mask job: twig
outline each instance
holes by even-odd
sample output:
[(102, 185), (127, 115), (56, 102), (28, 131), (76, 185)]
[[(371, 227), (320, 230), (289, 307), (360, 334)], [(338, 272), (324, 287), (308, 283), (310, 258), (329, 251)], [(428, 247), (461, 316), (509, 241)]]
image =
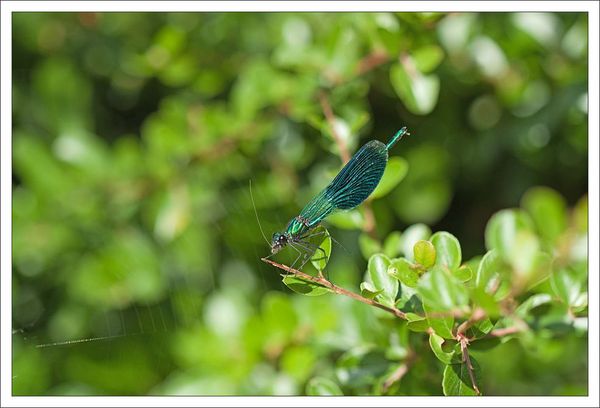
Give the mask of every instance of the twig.
[(365, 220), (363, 227), (363, 231), (367, 233), (373, 239), (377, 240), (376, 228), (376, 224), (373, 210), (372, 209), (371, 202), (368, 198), (363, 204), (363, 209)]
[(411, 79), (414, 80), (420, 76), (419, 72), (416, 68), (412, 59), (407, 53), (403, 53), (400, 57), (399, 59), (405, 70)]
[(474, 371), (469, 355), (467, 346), (469, 342), (467, 338), (461, 334), (456, 336), (460, 343), (463, 361), (466, 366), (474, 389), (477, 395), (482, 395), (477, 385), (475, 380)]
[(359, 61), (355, 74), (356, 76), (360, 76), (389, 61), (390, 59), (387, 53), (381, 50), (377, 50), (368, 55)]
[(324, 77), (331, 82), (333, 86), (337, 87), (346, 84), (384, 64), (391, 61), (392, 57), (383, 50), (375, 50), (361, 59), (356, 66), (353, 72), (349, 75), (345, 77), (340, 76), (334, 72), (325, 70), (323, 73)]
[(337, 144), (340, 155), (343, 162), (345, 165), (350, 159), (350, 155), (345, 142), (340, 136), (337, 132), (335, 125), (335, 117), (333, 113), (332, 108), (329, 102), (325, 93), (321, 92), (319, 96), (320, 103), (325, 117), (328, 123), (332, 136)]
[(269, 259), (265, 258), (261, 258), (261, 260), (304, 280), (312, 282), (327, 288), (337, 294), (343, 295), (366, 304), (373, 306), (390, 313), (397, 317), (405, 320), (407, 319), (404, 312), (394, 307), (387, 306), (377, 302), (374, 300), (366, 298), (360, 295), (342, 288), (332, 283), (323, 277), (319, 276), (313, 276), (292, 268), (286, 265), (280, 264)]
[(416, 354), (413, 352), (409, 352), (404, 362), (398, 366), (398, 367), (385, 381), (383, 385), (383, 392), (387, 392), (390, 387), (395, 383), (399, 381), (404, 377), (411, 367), (416, 359)]
[(462, 335), (474, 324), (482, 320), (487, 316), (484, 310), (480, 308), (476, 308), (471, 315), (468, 320), (467, 320), (457, 327), (457, 337)]
[(502, 337), (508, 335), (519, 333), (519, 332), (524, 331), (524, 328), (517, 326), (512, 326), (510, 327), (493, 330), (489, 333), (488, 334), (489, 337)]

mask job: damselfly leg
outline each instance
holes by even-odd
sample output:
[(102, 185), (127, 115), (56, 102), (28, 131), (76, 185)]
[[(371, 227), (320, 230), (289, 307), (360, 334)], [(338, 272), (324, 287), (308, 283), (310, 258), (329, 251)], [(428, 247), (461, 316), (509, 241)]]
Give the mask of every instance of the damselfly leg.
[(320, 251), (322, 257), (315, 260), (321, 260), (327, 258), (326, 252), (320, 246), (320, 242), (318, 245), (314, 243), (310, 242), (310, 238), (326, 235), (328, 234), (327, 230), (323, 230), (313, 233), (309, 233), (298, 238), (295, 242), (300, 244), (304, 247), (311, 251), (313, 255), (318, 251)]
[[(300, 246), (305, 252), (305, 257), (299, 269), (301, 269), (308, 261), (312, 259), (318, 261), (326, 258), (327, 256), (325, 251), (319, 246), (309, 242), (299, 240), (294, 242), (294, 244)], [(314, 258), (314, 255), (318, 252), (319, 250), (322, 254), (320, 258)]]
[[(314, 252), (309, 249), (298, 241), (293, 241), (295, 242), (290, 242), (290, 246), (300, 254), (298, 256), (290, 268), (294, 268), (298, 261), (301, 260), (301, 264), (297, 269), (301, 270), (304, 265), (308, 262)], [(300, 249), (297, 248), (300, 247)]]

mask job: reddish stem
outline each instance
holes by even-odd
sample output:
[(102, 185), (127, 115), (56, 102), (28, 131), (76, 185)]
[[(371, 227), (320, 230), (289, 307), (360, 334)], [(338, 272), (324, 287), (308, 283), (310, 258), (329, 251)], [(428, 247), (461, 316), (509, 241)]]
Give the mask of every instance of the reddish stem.
[(405, 320), (407, 319), (404, 312), (394, 307), (390, 307), (377, 302), (372, 299), (366, 298), (360, 295), (342, 288), (332, 283), (323, 277), (321, 276), (313, 276), (292, 268), (286, 265), (283, 265), (266, 258), (261, 258), (261, 260), (298, 277), (304, 280), (312, 282), (325, 287), (337, 294), (343, 295), (366, 304), (376, 307), (387, 312), (391, 313), (397, 317)]

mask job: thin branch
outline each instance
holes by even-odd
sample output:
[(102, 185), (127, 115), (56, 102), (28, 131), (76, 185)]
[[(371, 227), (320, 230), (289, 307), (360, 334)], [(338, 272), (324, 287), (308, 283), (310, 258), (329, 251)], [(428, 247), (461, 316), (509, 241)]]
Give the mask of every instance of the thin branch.
[(518, 333), (523, 331), (526, 330), (522, 327), (518, 326), (512, 326), (510, 327), (493, 330), (489, 333), (488, 332), (488, 337), (496, 337), (496, 338), (505, 336)]
[(457, 338), (460, 343), (463, 360), (463, 362), (466, 366), (474, 389), (477, 395), (482, 395), (475, 381), (474, 370), (469, 356), (467, 344), (469, 343), (467, 338), (462, 335), (458, 335)]
[(334, 284), (321, 276), (313, 276), (292, 268), (286, 265), (280, 264), (269, 259), (265, 258), (261, 258), (261, 260), (304, 280), (309, 281), (327, 288), (337, 294), (343, 295), (366, 304), (376, 307), (392, 314), (399, 318), (406, 320), (407, 319), (404, 312), (394, 307), (387, 306), (377, 302), (375, 300), (367, 298), (353, 292), (349, 291)]
[(348, 76), (344, 78), (333, 75), (329, 72), (324, 72), (324, 76), (337, 87), (348, 83), (380, 66), (391, 61), (392, 57), (382, 50), (375, 50), (361, 59), (352, 73)]
[(464, 321), (461, 325), (458, 326), (457, 331), (457, 337), (463, 335), (473, 325), (478, 322), (482, 320), (487, 316), (484, 310), (480, 308), (476, 308), (471, 315), (468, 320)]
[(325, 93), (321, 92), (319, 96), (320, 103), (325, 117), (328, 123), (332, 136), (337, 144), (340, 155), (343, 162), (345, 165), (350, 159), (350, 155), (345, 142), (341, 136), (337, 132), (335, 125), (335, 117), (330, 103)]
[(391, 60), (389, 56), (386, 52), (380, 50), (376, 50), (359, 61), (355, 74), (356, 76), (360, 76)]
[[(376, 301), (362, 296), (356, 293), (347, 290), (334, 284), (328, 280), (321, 273), (317, 276), (313, 276), (288, 266), (273, 261), (267, 258), (261, 258), (262, 261), (291, 274), (304, 280), (309, 281), (329, 289), (335, 293), (350, 297), (361, 302), (381, 309), (393, 314), (401, 319), (408, 320), (405, 313), (397, 308), (384, 305)], [(450, 316), (461, 316), (454, 313), (432, 313), (427, 316), (419, 316), (425, 318), (442, 318)]]
[(363, 204), (363, 210), (365, 221), (363, 227), (363, 231), (367, 233), (373, 239), (377, 240), (376, 228), (376, 224), (373, 210), (372, 209), (371, 202), (368, 198)]
[(400, 57), (399, 59), (405, 70), (411, 79), (412, 80), (413, 80), (417, 79), (420, 75), (419, 71), (416, 68), (412, 59), (408, 54), (409, 53), (403, 53)]
[(487, 334), (486, 338), (497, 338), (514, 334), (527, 331), (530, 329), (529, 325), (523, 319), (513, 315), (511, 317), (514, 322), (515, 323), (511, 326), (503, 328), (500, 328), (493, 330)]
[(416, 359), (416, 354), (410, 351), (403, 363), (399, 365), (397, 369), (386, 379), (383, 385), (383, 392), (387, 392), (390, 387), (395, 383), (401, 380), (406, 374), (410, 369), (414, 363)]

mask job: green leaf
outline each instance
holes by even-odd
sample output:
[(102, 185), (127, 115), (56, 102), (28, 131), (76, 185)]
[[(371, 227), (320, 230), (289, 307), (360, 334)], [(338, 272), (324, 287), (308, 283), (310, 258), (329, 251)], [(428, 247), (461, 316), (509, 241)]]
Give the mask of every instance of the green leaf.
[[(546, 307), (540, 309), (534, 316), (536, 326), (542, 329), (550, 329), (555, 334), (567, 334), (573, 330), (576, 319), (569, 311), (568, 305), (556, 302)], [(529, 333), (529, 340), (535, 345), (534, 333), (526, 332), (521, 333), (521, 338), (524, 340)], [(582, 324), (581, 320), (577, 323)]]
[(478, 255), (470, 259), (462, 264), (468, 266), (471, 270), (473, 274), (472, 278), (473, 278), (477, 275), (474, 273), (478, 270), (480, 263), (483, 257), (483, 255)]
[(429, 325), (427, 319), (414, 313), (406, 313), (406, 317), (408, 321), (407, 326), (411, 331), (418, 332), (424, 332), (429, 329)]
[(402, 361), (403, 360), (407, 357), (408, 353), (408, 349), (405, 347), (400, 345), (397, 345), (393, 346), (388, 346), (385, 351), (385, 357), (390, 360)]
[(479, 339), (475, 342), (471, 343), (469, 347), (470, 350), (487, 351), (492, 349), (512, 338), (513, 338), (513, 335), (508, 335), (501, 337), (484, 337)]
[(365, 281), (360, 284), (361, 295), (366, 298), (373, 299), (378, 295), (384, 291), (382, 290), (378, 290), (374, 287), (372, 283), (370, 282)]
[(343, 394), (341, 390), (337, 384), (333, 381), (329, 379), (322, 377), (313, 377), (308, 383), (306, 389), (307, 395), (316, 396), (342, 396)]
[(388, 257), (393, 258), (397, 257), (400, 253), (402, 249), (401, 244), (402, 235), (399, 231), (394, 231), (387, 236), (384, 242), (383, 251)]
[(470, 295), (472, 301), (475, 306), (478, 306), (485, 310), (486, 314), (493, 317), (498, 316), (500, 312), (499, 306), (495, 298), (490, 294), (484, 290), (484, 288), (475, 287), (471, 290)]
[(432, 312), (439, 313), (451, 312), (455, 309), (463, 309), (468, 303), (468, 293), (465, 286), (441, 267), (436, 265), (428, 272), (423, 275), (420, 280), (416, 291), (420, 294), (424, 304), (428, 306)]
[(431, 333), (429, 337), (429, 343), (431, 348), (435, 355), (440, 361), (446, 365), (453, 363), (451, 362), (456, 362), (455, 351), (448, 352), (443, 350), (442, 346), (445, 341), (445, 339), (435, 333)]
[[(332, 245), (332, 241), (330, 236), (328, 230), (323, 227), (318, 227), (323, 229), (325, 234), (323, 240), (318, 244), (318, 248), (313, 255), (311, 259), (312, 264), (320, 273), (324, 270), (329, 260), (331, 252)], [(315, 232), (318, 230), (316, 228)]]
[(546, 293), (540, 293), (531, 296), (521, 303), (516, 310), (516, 314), (520, 317), (525, 319), (531, 310), (539, 306), (552, 302), (552, 296)]
[(434, 70), (442, 61), (444, 57), (444, 52), (439, 46), (435, 45), (428, 45), (420, 48), (415, 51), (412, 55), (415, 65), (420, 72), (424, 73), (428, 73)]
[(585, 292), (581, 292), (573, 302), (571, 306), (574, 313), (575, 312), (576, 313), (584, 311), (588, 306), (588, 292), (584, 291)]
[(462, 282), (466, 282), (470, 280), (473, 276), (473, 272), (471, 268), (467, 265), (463, 265), (459, 267), (459, 268), (452, 271), (453, 276), (455, 276), (458, 280)]
[(401, 239), (402, 252), (406, 258), (410, 261), (414, 261), (414, 245), (420, 240), (427, 240), (431, 235), (431, 230), (427, 225), (419, 223), (420, 224), (415, 224), (407, 228), (403, 233)]
[(573, 221), (576, 228), (579, 233), (587, 234), (588, 228), (588, 199), (587, 194), (580, 199), (578, 201), (573, 210)]
[(365, 233), (361, 233), (359, 237), (359, 246), (362, 254), (365, 259), (369, 259), (373, 255), (377, 253), (381, 252), (382, 249), (380, 243)]
[(419, 279), (419, 273), (415, 270), (413, 265), (404, 258), (399, 258), (392, 261), (388, 269), (388, 273), (392, 276), (397, 279), (405, 285), (413, 288), (417, 287)]
[(517, 275), (527, 278), (527, 276), (532, 269), (540, 247), (539, 241), (536, 235), (529, 231), (523, 230), (516, 233), (514, 237), (514, 245), (509, 262), (513, 267)]
[(344, 229), (352, 230), (357, 229), (362, 229), (364, 222), (364, 217), (360, 211), (356, 209), (353, 210), (336, 212), (330, 215), (327, 219), (329, 223), (339, 228)]
[(367, 386), (371, 387), (377, 378), (381, 377), (388, 370), (390, 362), (385, 357), (385, 352), (381, 349), (376, 347), (370, 346), (359, 346), (351, 349), (343, 354), (337, 361), (337, 367), (336, 371), (337, 377), (341, 384), (356, 387)]
[(444, 338), (449, 339), (454, 339), (453, 330), (455, 318), (450, 311), (443, 311), (433, 308), (425, 302), (423, 305), (423, 307), (426, 313), (427, 320), (430, 327), (439, 335)]
[(422, 303), (417, 293), (415, 288), (410, 287), (406, 285), (400, 285), (400, 295), (396, 302), (396, 307), (406, 312), (418, 313), (422, 313), (423, 311)]
[(435, 75), (424, 75), (416, 69), (409, 56), (404, 62), (399, 62), (393, 65), (390, 70), (390, 81), (394, 90), (407, 109), (411, 112), (418, 115), (425, 115), (430, 113), (434, 108), (437, 102), (439, 93), (439, 78)]
[[(467, 367), (465, 363), (447, 365), (444, 371), (442, 384), (444, 395), (461, 396), (472, 396), (477, 395), (473, 388), (470, 376)], [(481, 371), (478, 363), (473, 356), (470, 355), (470, 359), (472, 364), (475, 379), (478, 386), (481, 384)]]
[(485, 254), (480, 263), (476, 274), (475, 283), (476, 287), (488, 292), (496, 285), (496, 280), (501, 278), (506, 272), (506, 268), (497, 250), (493, 249)]
[(567, 305), (572, 306), (577, 302), (582, 289), (582, 283), (578, 278), (577, 273), (570, 268), (567, 267), (560, 269), (553, 273), (550, 278), (551, 287), (558, 297)]
[(397, 280), (388, 274), (388, 268), (390, 264), (390, 260), (385, 255), (379, 254), (375, 254), (368, 260), (368, 273), (371, 281), (375, 289), (383, 292), (378, 296), (383, 298), (387, 304), (393, 304), (399, 289), (399, 284)]
[(414, 260), (421, 265), (427, 269), (432, 267), (435, 263), (436, 259), (436, 251), (434, 246), (431, 242), (423, 240), (418, 240), (413, 249)]
[(436, 256), (435, 264), (441, 266), (445, 267), (452, 271), (458, 268), (461, 263), (461, 249), (458, 240), (452, 234), (442, 231), (434, 234), (430, 239), (431, 242), (435, 248)]
[(274, 69), (268, 62), (263, 59), (255, 59), (248, 64), (240, 68), (240, 72), (232, 89), (230, 98), (234, 113), (238, 116), (246, 119), (252, 117), (258, 110), (278, 101), (285, 97), (285, 93), (289, 80), (283, 76), (281, 72)]
[(501, 299), (509, 293), (512, 285), (517, 282), (513, 282), (512, 270), (508, 264), (503, 260), (498, 251), (494, 249), (490, 251), (484, 256), (479, 264), (475, 280), (475, 287), (479, 288), (493, 295), (493, 298), (497, 300)]
[(400, 157), (396, 156), (389, 159), (380, 182), (370, 197), (372, 199), (382, 198), (395, 188), (405, 177), (408, 171), (408, 162)]
[(505, 261), (509, 261), (513, 256), (515, 248), (515, 237), (519, 231), (533, 231), (533, 223), (527, 214), (520, 210), (509, 209), (507, 210), (502, 210), (493, 215), (486, 226), (485, 237), (486, 246), (488, 250), (497, 249), (499, 253)]
[(281, 371), (293, 378), (299, 382), (304, 382), (310, 376), (317, 361), (317, 357), (314, 348), (307, 345), (291, 345), (290, 347), (286, 347), (278, 361)]
[(526, 283), (525, 290), (529, 290), (539, 284), (545, 280), (551, 275), (552, 269), (552, 257), (548, 254), (542, 251), (538, 251), (530, 265), (530, 268), (527, 272), (525, 278)]
[(284, 276), (283, 280), (282, 280), (285, 285), (293, 291), (300, 294), (308, 296), (319, 296), (330, 292), (329, 289), (321, 285), (308, 281), (302, 279), (295, 276), (287, 275), (289, 276)]
[(547, 278), (551, 271), (551, 257), (540, 249), (539, 240), (529, 228), (527, 218), (515, 211), (497, 213), (488, 224), (486, 231), (486, 239), (493, 243), (496, 248), (486, 254), (480, 263), (476, 279), (476, 287), (485, 287), (487, 290), (497, 284), (496, 279), (506, 279), (513, 287), (520, 291), (529, 289)]
[(528, 190), (524, 195), (521, 201), (521, 206), (528, 211), (534, 222), (537, 230), (543, 238), (553, 244), (560, 234), (566, 229), (567, 223), (567, 205), (565, 200), (559, 193), (552, 189), (545, 187), (535, 187)]
[(485, 336), (493, 329), (494, 325), (488, 317), (484, 319), (479, 321), (473, 324), (466, 332), (466, 333), (469, 338), (473, 338), (477, 339), (481, 338)]
[(454, 323), (454, 317), (450, 315), (445, 317), (431, 317), (428, 314), (427, 321), (429, 326), (437, 333), (442, 337), (446, 339), (453, 339), (454, 337), (452, 331)]

